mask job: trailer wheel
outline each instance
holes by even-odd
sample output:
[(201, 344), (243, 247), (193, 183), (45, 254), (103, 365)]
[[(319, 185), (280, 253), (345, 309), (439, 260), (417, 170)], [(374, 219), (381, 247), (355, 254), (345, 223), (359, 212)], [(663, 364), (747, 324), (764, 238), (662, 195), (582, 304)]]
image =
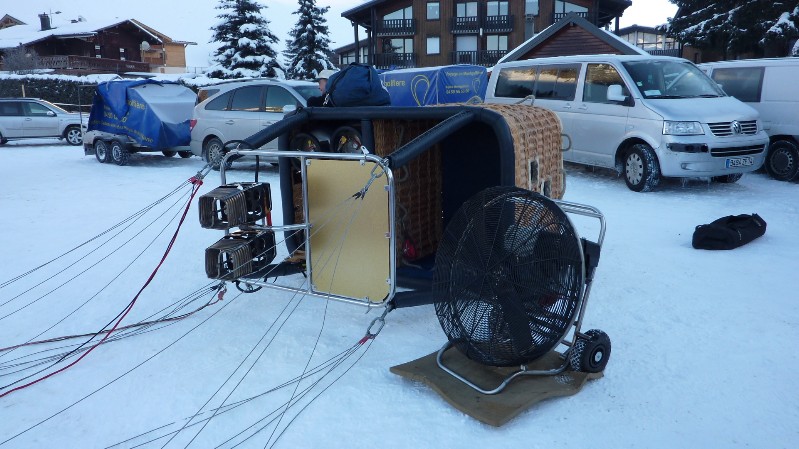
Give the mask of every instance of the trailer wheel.
[(94, 143), (95, 156), (98, 162), (102, 163), (106, 163), (110, 161), (110, 152), (107, 144), (104, 140), (97, 139)]
[(76, 126), (70, 126), (65, 129), (64, 133), (64, 137), (70, 145), (76, 146), (82, 144), (83, 140), (82, 131), (81, 133), (80, 127)]
[(126, 146), (121, 142), (117, 140), (112, 140), (110, 146), (110, 151), (111, 157), (114, 163), (120, 166), (127, 165), (129, 161), (130, 153)]
[(190, 151), (179, 151), (178, 153), (179, 157), (184, 158), (189, 158), (193, 156), (192, 152)]
[(170, 158), (175, 156), (177, 153), (174, 151), (165, 151), (167, 150), (163, 151), (162, 150), (162, 154), (166, 157)]

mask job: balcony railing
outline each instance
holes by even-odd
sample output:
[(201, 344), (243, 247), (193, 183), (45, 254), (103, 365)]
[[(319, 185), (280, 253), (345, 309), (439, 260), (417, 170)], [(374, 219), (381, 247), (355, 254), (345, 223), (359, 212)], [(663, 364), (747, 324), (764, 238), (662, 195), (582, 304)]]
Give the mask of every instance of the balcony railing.
[(450, 29), (453, 34), (478, 34), (480, 26), (479, 21), (477, 16), (471, 16), (469, 17), (454, 17), (450, 19)]
[(395, 36), (401, 36), (414, 35), (416, 31), (416, 19), (393, 19), (391, 20), (387, 20), (377, 21), (376, 30), (376, 36), (380, 37)]
[(506, 50), (482, 50), (480, 51), (455, 51), (450, 53), (450, 60), (452, 64), (469, 64), (485, 66), (491, 66), (497, 63), (508, 51)]
[[(553, 18), (553, 23), (557, 22), (561, 20), (571, 13), (554, 13)], [(589, 17), (587, 12), (575, 12), (576, 15), (584, 19), (591, 21)]]
[(381, 53), (374, 55), (375, 59), (375, 66), (380, 69), (385, 69), (393, 67), (408, 67), (406, 68), (416, 67), (417, 57), (417, 53)]
[(674, 48), (676, 49), (671, 49), (645, 50), (650, 54), (654, 56), (670, 56), (681, 57), (682, 53), (680, 49)]
[(70, 70), (91, 71), (103, 73), (122, 73), (135, 71), (136, 72), (150, 72), (150, 64), (142, 62), (132, 61), (127, 61), (104, 58), (97, 58), (81, 56), (68, 55), (66, 56), (44, 56), (40, 57), (40, 62), (41, 68), (46, 68), (60, 70)]
[(496, 15), (494, 16), (486, 16), (483, 21), (483, 31), (486, 33), (508, 33), (513, 31), (514, 15)]

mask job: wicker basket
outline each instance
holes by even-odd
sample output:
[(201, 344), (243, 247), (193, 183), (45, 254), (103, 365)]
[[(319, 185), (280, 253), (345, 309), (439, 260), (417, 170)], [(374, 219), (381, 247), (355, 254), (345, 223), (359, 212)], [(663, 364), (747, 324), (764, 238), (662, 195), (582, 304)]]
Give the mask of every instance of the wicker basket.
[[(562, 198), (565, 190), (565, 181), (561, 150), (561, 124), (556, 114), (546, 109), (525, 105), (476, 104), (467, 106), (489, 109), (502, 115), (510, 129), (515, 155), (515, 182), (517, 186), (557, 199)], [(442, 212), (441, 148), (436, 145), (394, 173), (396, 188), (397, 226), (400, 242), (398, 252), (402, 251), (402, 241), (406, 239), (412, 241), (418, 258), (436, 253), (443, 231)], [(386, 156), (437, 124), (439, 120), (374, 119), (373, 124), (376, 155)], [(295, 223), (303, 222), (301, 184), (293, 184)], [(400, 261), (403, 255), (397, 254)]]

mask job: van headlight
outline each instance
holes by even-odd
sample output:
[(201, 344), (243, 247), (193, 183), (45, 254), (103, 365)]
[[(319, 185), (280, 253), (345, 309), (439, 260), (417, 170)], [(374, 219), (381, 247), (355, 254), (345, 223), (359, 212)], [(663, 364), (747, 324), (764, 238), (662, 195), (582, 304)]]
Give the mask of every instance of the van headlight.
[(664, 121), (663, 132), (664, 135), (701, 135), (705, 133), (700, 122), (671, 121)]

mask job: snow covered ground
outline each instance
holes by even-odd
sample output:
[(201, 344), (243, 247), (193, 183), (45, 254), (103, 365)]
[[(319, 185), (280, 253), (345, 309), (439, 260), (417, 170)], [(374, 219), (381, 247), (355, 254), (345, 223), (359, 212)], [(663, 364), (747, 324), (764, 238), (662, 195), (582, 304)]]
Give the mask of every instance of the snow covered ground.
[[(445, 340), (431, 305), (393, 311), (377, 339), (359, 347), (327, 376), (269, 391), (356, 345), (379, 311), (267, 290), (244, 296), (232, 288), (223, 300), (187, 318), (97, 348), (75, 366), (51, 378), (0, 398), (0, 448), (27, 448), (172, 447), (389, 448), (457, 448), (515, 446), (550, 448), (799, 448), (799, 391), (796, 343), (799, 339), (799, 262), (799, 184), (774, 181), (763, 174), (749, 174), (733, 185), (670, 181), (653, 193), (633, 193), (612, 173), (569, 167), (565, 200), (593, 205), (605, 214), (608, 230), (586, 314), (586, 328), (602, 328), (611, 337), (614, 349), (603, 379), (589, 382), (578, 395), (542, 402), (499, 429), (484, 425), (452, 408), (430, 389), (392, 374), (388, 368), (436, 351)], [(202, 168), (202, 161), (149, 155), (134, 156), (129, 166), (102, 165), (79, 148), (42, 140), (10, 143), (0, 148), (0, 347), (59, 336), (94, 332), (111, 322), (132, 299), (156, 265), (176, 224), (170, 221), (186, 199), (187, 186), (116, 237), (105, 236), (15, 282), (6, 282), (86, 241), (167, 194)], [(210, 283), (204, 273), (203, 252), (222, 232), (200, 229), (194, 204), (168, 258), (122, 324), (144, 320)], [(702, 251), (691, 248), (693, 227), (726, 215), (756, 212), (769, 224), (765, 236), (734, 251)], [(31, 353), (73, 344), (73, 340), (0, 353), (0, 394), (47, 373), (52, 359), (38, 366), (19, 365), (35, 358)], [(270, 414), (310, 385), (313, 389), (285, 413)], [(277, 217), (281, 217), (276, 170), (270, 167), (265, 177), (272, 182)], [(213, 297), (207, 293), (176, 313), (186, 313)], [(201, 195), (220, 184), (214, 171), (200, 190)], [(234, 169), (230, 176), (250, 176), (246, 170)], [(162, 212), (155, 227), (144, 228)]]

